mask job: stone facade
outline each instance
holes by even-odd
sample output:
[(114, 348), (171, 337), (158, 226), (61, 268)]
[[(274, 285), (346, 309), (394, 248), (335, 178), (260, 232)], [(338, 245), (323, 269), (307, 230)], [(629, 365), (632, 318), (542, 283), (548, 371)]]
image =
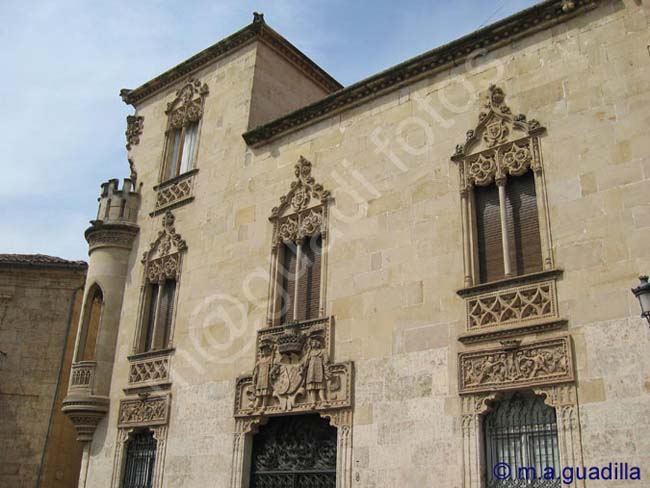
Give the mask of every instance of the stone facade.
[(74, 429), (61, 412), (62, 399), (66, 392), (86, 270), (86, 263), (39, 255), (5, 255), (0, 255), (0, 419), (0, 440), (3, 448), (0, 452), (0, 486), (20, 488), (63, 488), (77, 485), (81, 458), (81, 447), (76, 443)]
[[(137, 172), (138, 212), (128, 219), (138, 234), (120, 249), (101, 247), (102, 259), (91, 260), (89, 272), (112, 276), (115, 352), (101, 416), (85, 450), (82, 487), (119, 487), (129, 438), (136, 429), (150, 427), (157, 442), (154, 487), (247, 487), (253, 438), (269, 419), (301, 409), (313, 410), (337, 427), (337, 487), (432, 486), (475, 488), (486, 486), (481, 443), (483, 418), (508, 391), (525, 390), (540, 396), (556, 411), (561, 465), (590, 466), (620, 460), (643, 467), (650, 465), (647, 435), (650, 430), (649, 333), (629, 288), (650, 264), (644, 245), (650, 236), (650, 148), (647, 135), (650, 65), (647, 48), (650, 7), (635, 1), (550, 1), (343, 90), (257, 18), (250, 26), (122, 97), (135, 108), (143, 129), (130, 143), (129, 158)], [(327, 244), (322, 263), (326, 293), (321, 289), (328, 367), (338, 367), (339, 379), (322, 387), (339, 405), (297, 396), (308, 355), (297, 344), (293, 357), (284, 357), (280, 349), (309, 338), (314, 324), (299, 323), (277, 329), (268, 319), (272, 304), (276, 236), (299, 231), (302, 220), (282, 220), (273, 210), (282, 195), (281, 210), (294, 201), (301, 212), (306, 198), (298, 179), (306, 162), (327, 199), (312, 197), (306, 205), (325, 204)], [(529, 170), (534, 172), (543, 264), (540, 271), (485, 284), (476, 282), (470, 191), (490, 179), (501, 180)], [(158, 212), (162, 192), (179, 181), (160, 181), (169, 121), (167, 109), (190, 75), (209, 89), (202, 103), (196, 163), (181, 197)], [(171, 245), (155, 258), (172, 265), (177, 294), (168, 346), (154, 354), (137, 352), (149, 262), (140, 258), (167, 232), (170, 212), (182, 252)], [(273, 382), (257, 387), (260, 372), (276, 359)], [(620, 486), (590, 480), (573, 486)], [(262, 342), (279, 351), (271, 357), (261, 350)], [(117, 226), (102, 237), (104, 244), (119, 230)], [(96, 223), (90, 237), (106, 228)]]

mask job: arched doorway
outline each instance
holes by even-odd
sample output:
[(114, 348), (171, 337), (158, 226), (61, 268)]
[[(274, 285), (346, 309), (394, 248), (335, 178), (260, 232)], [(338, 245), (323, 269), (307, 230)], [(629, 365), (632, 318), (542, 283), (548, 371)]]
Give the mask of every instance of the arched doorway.
[(329, 425), (329, 422), (318, 415), (300, 415), (273, 418), (265, 425), (261, 427), (258, 433), (254, 436), (251, 469), (251, 488), (336, 488), (337, 429)]

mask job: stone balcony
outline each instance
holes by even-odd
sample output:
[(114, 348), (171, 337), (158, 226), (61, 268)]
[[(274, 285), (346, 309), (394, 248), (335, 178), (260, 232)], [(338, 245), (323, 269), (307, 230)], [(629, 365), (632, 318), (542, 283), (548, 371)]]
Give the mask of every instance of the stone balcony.
[(62, 410), (69, 418), (74, 425), (77, 432), (77, 440), (84, 442), (90, 441), (100, 420), (107, 414), (109, 405), (109, 397), (95, 394), (95, 382), (97, 366), (96, 361), (80, 361), (73, 363), (67, 395), (63, 402)]

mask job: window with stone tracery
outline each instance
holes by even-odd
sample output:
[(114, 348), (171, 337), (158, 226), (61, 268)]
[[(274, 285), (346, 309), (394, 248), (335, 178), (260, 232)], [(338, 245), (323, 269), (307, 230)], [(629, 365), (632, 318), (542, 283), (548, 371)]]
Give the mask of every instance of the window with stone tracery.
[(168, 128), (166, 134), (166, 142), (164, 162), (161, 180), (164, 181), (186, 173), (195, 167), (198, 150), (198, 143), (200, 124), (203, 113), (203, 106), (204, 100), (208, 93), (208, 86), (195, 79), (190, 79), (177, 91), (175, 99), (168, 104), (166, 111), (168, 118)]
[(452, 159), (458, 163), (460, 172), (465, 279), (465, 287), (550, 269), (553, 265), (545, 195), (545, 189), (539, 136), (545, 131), (535, 119), (528, 121), (524, 115), (512, 116), (510, 109), (505, 103), (505, 94), (499, 87), (491, 86), (483, 112), (480, 113), (478, 126), (467, 133), (466, 144), (458, 146)]
[(271, 271), (271, 287), (267, 322), (272, 326), (318, 318), (324, 316), (326, 247), (327, 237), (325, 226), (327, 215), (327, 206), (330, 196), (311, 176), (311, 163), (302, 157), (295, 167), (296, 181), (292, 183), (290, 192), (281, 198), (281, 203), (279, 207), (274, 208), (270, 219), (274, 226)]
[(145, 253), (142, 261), (144, 266), (144, 280), (141, 296), (140, 320), (134, 350), (137, 353), (153, 351), (171, 347), (171, 340), (178, 292), (182, 255), (187, 247), (185, 242), (176, 231), (174, 225), (175, 218), (169, 210), (163, 218), (163, 224), (164, 230), (160, 231), (157, 238), (151, 245), (149, 250)]

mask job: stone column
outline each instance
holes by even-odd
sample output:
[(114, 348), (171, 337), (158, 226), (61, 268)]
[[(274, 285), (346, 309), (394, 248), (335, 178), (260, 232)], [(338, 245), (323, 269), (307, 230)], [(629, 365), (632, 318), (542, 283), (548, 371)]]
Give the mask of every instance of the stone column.
[(498, 187), (500, 212), (500, 217), (502, 240), (502, 244), (504, 268), (504, 273), (506, 277), (512, 276), (509, 248), (510, 244), (508, 240), (508, 230), (506, 208), (506, 191), (505, 187), (506, 183), (506, 178), (503, 176), (496, 179), (496, 183)]
[(462, 233), (464, 256), (464, 286), (468, 287), (473, 285), (472, 264), (471, 252), (472, 252), (469, 228), (470, 228), (469, 221), (469, 209), (468, 194), (469, 192), (466, 188), (461, 190), (460, 194), (461, 200), (461, 211)]

